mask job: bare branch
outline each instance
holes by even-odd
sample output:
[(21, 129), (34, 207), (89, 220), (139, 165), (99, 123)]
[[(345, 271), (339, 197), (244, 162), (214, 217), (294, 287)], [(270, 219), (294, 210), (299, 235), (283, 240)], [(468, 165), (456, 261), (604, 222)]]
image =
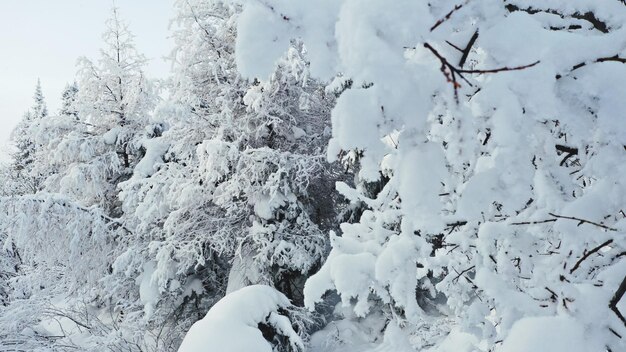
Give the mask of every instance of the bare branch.
[(626, 293), (626, 275), (609, 303), (609, 307), (617, 316), (624, 324), (626, 327), (626, 319), (619, 310), (617, 306), (617, 305)]
[[(621, 57), (617, 54), (609, 57), (604, 57), (598, 58), (590, 62), (582, 62), (575, 65), (571, 68), (570, 72), (577, 70), (591, 63), (613, 62), (625, 63), (626, 65), (626, 58)], [(558, 79), (562, 78), (562, 76), (557, 74), (556, 78)]]
[(449, 12), (442, 18), (437, 21), (430, 29), (431, 32), (435, 30), (435, 29), (446, 21), (450, 19), (450, 18), (455, 12), (459, 10), (468, 3), (469, 3), (470, 0), (466, 0), (465, 2), (457, 5)]
[(446, 40), (447, 45), (448, 44), (460, 52), (463, 52), (464, 50), (454, 44), (449, 41)]
[(581, 258), (577, 261), (570, 271), (570, 275), (571, 274), (578, 269), (583, 261), (584, 261), (593, 254), (597, 252), (601, 249), (607, 246), (612, 243), (613, 243), (613, 239), (610, 239), (589, 251), (585, 251), (585, 252)]
[(555, 149), (558, 151), (575, 155), (579, 154), (578, 153), (578, 149), (576, 148), (557, 144), (556, 146), (555, 144)]
[(452, 278), (452, 282), (458, 281), (458, 279), (466, 273), (476, 268), (474, 267), (476, 266), (472, 266), (464, 270), (459, 273), (456, 269), (452, 269), (458, 274), (453, 280)]
[[(458, 90), (461, 86), (457, 80), (457, 75), (455, 74), (456, 68), (451, 64), (450, 64), (446, 58), (439, 54), (439, 52), (435, 49), (428, 43), (424, 43), (424, 47), (428, 49), (439, 59), (441, 63), (441, 67), (440, 69), (442, 73), (446, 78), (447, 82), (452, 83), (454, 91), (455, 100), (458, 104)], [(460, 73), (457, 74), (472, 87), (470, 82)]]
[(549, 213), (549, 215), (555, 217), (555, 218), (566, 219), (572, 220), (579, 221), (579, 226), (585, 223), (603, 228), (610, 231), (618, 231), (617, 229), (607, 226), (603, 224), (575, 217), (571, 217), (567, 216), (559, 215), (553, 213)]
[(540, 63), (539, 59), (533, 63), (525, 65), (512, 67), (504, 67), (493, 69), (480, 69), (476, 70), (476, 69), (472, 70), (458, 69), (458, 72), (464, 73), (475, 74), (498, 73), (498, 72), (511, 71), (521, 70), (532, 67)]
[(511, 223), (511, 225), (529, 225), (546, 223), (555, 222), (558, 220), (556, 219), (549, 219), (545, 220), (533, 221), (519, 222)]
[(529, 7), (527, 8), (521, 8), (513, 4), (508, 4), (504, 7), (510, 12), (522, 11), (532, 15), (538, 13), (547, 13), (558, 16), (562, 18), (570, 17), (575, 19), (584, 20), (588, 22), (597, 30), (603, 33), (608, 33), (609, 29), (606, 23), (597, 18), (593, 12), (589, 11), (583, 14), (576, 12), (572, 14), (565, 14), (553, 9), (541, 9)]
[(479, 35), (478, 29), (477, 29), (472, 36), (469, 41), (464, 50), (462, 50), (463, 55), (462, 56), (459, 62), (459, 67), (463, 67), (468, 57), (471, 50)]
[(567, 160), (573, 156), (578, 154), (578, 149), (576, 148), (570, 147), (563, 145), (558, 145), (558, 143), (555, 147), (557, 151), (559, 151), (563, 153), (566, 153), (565, 157), (563, 158), (559, 165), (563, 166)]
[(218, 58), (221, 58), (221, 53), (219, 49), (216, 46), (210, 39), (212, 36), (206, 27), (205, 27), (201, 24), (197, 15), (193, 7), (189, 2), (190, 1), (186, 1), (186, 2), (197, 25), (205, 32), (206, 36), (205, 41), (210, 45), (211, 45), (217, 54)]
[[(433, 47), (428, 43), (424, 43), (424, 47), (426, 48), (438, 58), (441, 63), (441, 67), (440, 69), (447, 81), (453, 85), (455, 100), (458, 105), (458, 89), (462, 86), (458, 81), (457, 77), (459, 77), (471, 87), (473, 86), (466, 78), (463, 74), (477, 74), (496, 73), (506, 71), (512, 71), (525, 69), (534, 66), (540, 62), (540, 60), (528, 65), (513, 67), (503, 67), (494, 69), (478, 70), (465, 70), (454, 66)], [(475, 35), (478, 35), (476, 31)]]

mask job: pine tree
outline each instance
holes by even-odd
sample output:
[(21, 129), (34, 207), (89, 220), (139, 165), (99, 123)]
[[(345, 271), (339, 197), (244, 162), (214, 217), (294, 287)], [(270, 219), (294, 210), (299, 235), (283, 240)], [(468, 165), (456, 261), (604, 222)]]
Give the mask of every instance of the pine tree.
[(38, 79), (33, 97), (34, 102), (32, 107), (25, 113), (21, 121), (12, 132), (11, 139), (16, 148), (16, 152), (12, 154), (12, 168), (14, 172), (13, 179), (18, 180), (23, 186), (21, 188), (23, 192), (33, 193), (38, 190), (44, 176), (33, 170), (36, 154), (43, 146), (36, 143), (37, 126), (48, 116), (47, 107), (42, 91), (40, 79)]
[(75, 81), (71, 84), (67, 84), (64, 89), (62, 93), (62, 105), (59, 113), (62, 115), (72, 116), (78, 120), (78, 112), (76, 107), (77, 101), (78, 89), (78, 85)]
[(34, 104), (31, 110), (33, 119), (38, 119), (45, 118), (48, 114), (47, 107), (42, 91), (40, 79), (38, 79), (35, 91), (33, 98), (34, 100)]

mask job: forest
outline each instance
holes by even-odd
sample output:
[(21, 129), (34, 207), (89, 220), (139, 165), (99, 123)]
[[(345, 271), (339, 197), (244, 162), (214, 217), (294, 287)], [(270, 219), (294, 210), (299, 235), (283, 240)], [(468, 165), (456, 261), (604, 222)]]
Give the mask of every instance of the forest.
[(12, 134), (12, 160), (0, 167), (0, 351), (19, 352), (560, 352), (626, 352), (626, 56), (626, 2), (622, 0), (289, 0), (174, 0), (171, 70), (166, 80), (146, 76), (147, 58), (137, 49), (131, 23), (117, 7), (111, 10), (98, 57), (79, 58), (75, 77), (68, 77), (60, 111), (49, 111), (39, 82), (36, 86), (32, 105)]

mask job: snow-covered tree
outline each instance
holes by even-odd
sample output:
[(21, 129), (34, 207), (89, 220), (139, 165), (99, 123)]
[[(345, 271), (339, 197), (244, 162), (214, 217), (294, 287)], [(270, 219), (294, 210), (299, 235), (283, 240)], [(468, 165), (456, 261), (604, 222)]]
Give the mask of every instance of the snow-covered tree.
[[(5, 240), (7, 236), (6, 232), (0, 230), (0, 306), (4, 306), (8, 305), (11, 291), (10, 280), (18, 274), (19, 255), (12, 244)], [(10, 165), (0, 165), (0, 197), (5, 197), (25, 193), (20, 179), (15, 177), (14, 171)]]
[[(334, 97), (325, 93), (323, 87), (309, 77), (303, 47), (295, 42), (267, 84), (240, 78), (235, 66), (235, 21), (239, 9), (203, 1), (178, 1), (175, 64), (169, 88), (170, 101), (161, 105), (156, 115), (164, 127), (163, 135), (153, 140), (133, 177), (121, 185), (124, 213), (134, 215), (126, 221), (135, 230), (135, 243), (116, 264), (114, 271), (120, 275), (150, 277), (152, 294), (144, 307), (155, 323), (161, 322), (180, 332), (204, 315), (213, 304), (227, 293), (248, 285), (261, 283), (276, 287), (293, 300), (301, 303), (304, 280), (321, 262), (326, 253), (326, 231), (335, 227), (336, 201), (333, 190), (338, 171), (324, 161), (325, 146), (329, 137), (329, 113)], [(175, 322), (171, 318), (171, 310), (181, 313)]]
[(59, 112), (60, 115), (67, 115), (72, 116), (78, 119), (78, 112), (76, 107), (78, 91), (79, 91), (77, 82), (73, 82), (72, 84), (67, 84), (64, 89), (62, 93), (62, 104), (61, 108)]
[[(33, 173), (45, 176), (41, 187), (31, 194), (5, 197), (0, 200), (0, 222), (3, 232), (8, 234), (6, 242), (15, 245), (22, 259), (20, 274), (12, 283), (16, 296), (0, 318), (0, 330), (9, 332), (22, 341), (35, 334), (27, 350), (34, 350), (38, 348), (100, 350), (104, 345), (113, 350), (143, 350), (145, 338), (136, 334), (137, 330), (128, 328), (134, 322), (139, 330), (141, 318), (135, 315), (124, 319), (124, 310), (135, 303), (137, 285), (132, 280), (118, 281), (110, 277), (116, 258), (125, 251), (133, 233), (124, 223), (118, 185), (130, 177), (146, 149), (145, 144), (154, 136), (150, 116), (157, 99), (152, 84), (143, 74), (144, 57), (135, 50), (132, 36), (114, 8), (104, 36), (105, 46), (97, 63), (85, 58), (80, 60), (79, 84), (81, 88), (75, 98), (67, 96), (80, 119), (71, 113), (30, 121), (29, 138), (38, 146), (32, 161)], [(80, 343), (75, 340), (87, 329), (90, 335)]]
[[(335, 97), (309, 77), (304, 47), (295, 41), (270, 80), (264, 83), (242, 79), (235, 66), (235, 25), (239, 10), (205, 1), (178, 2), (175, 63), (167, 100), (152, 114), (157, 100), (141, 69), (146, 60), (135, 51), (129, 31), (115, 9), (104, 36), (105, 45), (99, 62), (81, 58), (78, 84), (65, 89), (61, 114), (38, 121), (29, 129), (33, 140), (43, 148), (34, 155), (33, 170), (46, 176), (41, 189), (33, 194), (2, 198), (0, 220), (7, 241), (17, 248), (22, 258), (19, 275), (12, 282), (13, 300), (3, 312), (10, 320), (0, 319), (0, 328), (13, 333), (22, 344), (31, 333), (38, 336), (25, 347), (34, 350), (73, 348), (90, 350), (105, 346), (114, 350), (147, 351), (175, 351), (185, 331), (224, 296), (245, 286), (261, 283), (275, 287), (296, 303), (302, 303), (304, 280), (320, 265), (327, 252), (327, 231), (336, 227), (337, 200), (333, 188), (341, 170), (324, 162), (325, 147), (330, 136), (330, 107)], [(286, 351), (294, 347), (276, 329), (285, 328), (286, 320), (278, 315), (262, 329), (274, 347)], [(301, 312), (293, 316), (299, 334), (306, 336), (310, 318)]]
[[(59, 116), (57, 122), (72, 130), (56, 139), (43, 136), (51, 149), (56, 150), (52, 160), (64, 168), (56, 177), (48, 180), (49, 191), (57, 191), (70, 196), (86, 206), (97, 205), (113, 216), (120, 216), (117, 199), (117, 184), (130, 177), (134, 167), (143, 156), (145, 149), (141, 143), (150, 133), (150, 114), (156, 102), (153, 85), (144, 75), (143, 70), (146, 60), (135, 48), (132, 35), (129, 31), (126, 23), (118, 17), (118, 9), (113, 9), (111, 18), (106, 21), (107, 28), (103, 36), (105, 45), (97, 62), (81, 57), (79, 64), (79, 91), (75, 98), (71, 98), (73, 93), (68, 95), (68, 99), (74, 99), (73, 106), (81, 121), (74, 121), (76, 114), (70, 113)], [(71, 87), (67, 92), (74, 91)]]
[(106, 24), (103, 49), (98, 60), (80, 59), (77, 82), (66, 87), (59, 116), (49, 116), (39, 81), (32, 106), (12, 136), (18, 151), (8, 168), (0, 167), (0, 350), (49, 351), (179, 351), (232, 350), (348, 352), (352, 351), (507, 352), (546, 350), (553, 352), (621, 351), (626, 349), (626, 179), (626, 128), (622, 117), (626, 104), (620, 88), (626, 78), (626, 11), (621, 1), (453, 0), (357, 0), (302, 2), (271, 0), (179, 0), (175, 2), (173, 66), (165, 101), (158, 98), (158, 85), (144, 76), (146, 58), (137, 51), (128, 27), (115, 8)]
[(42, 147), (35, 140), (35, 129), (38, 124), (48, 116), (47, 108), (45, 100), (43, 96), (40, 79), (38, 79), (33, 97), (33, 106), (26, 112), (21, 120), (11, 134), (11, 140), (15, 147), (15, 151), (12, 155), (12, 174), (9, 181), (14, 185), (18, 183), (21, 184), (21, 190), (25, 193), (33, 193), (39, 190), (44, 175), (39, 174), (33, 170), (36, 154)]
[(305, 302), (312, 310), (329, 289), (340, 294), (346, 320), (331, 324), (317, 339), (328, 344), (320, 350), (342, 350), (341, 343), (355, 345), (354, 350), (385, 349), (399, 351), (430, 348), (436, 350), (527, 351), (534, 340), (560, 334), (551, 351), (623, 350), (626, 325), (618, 304), (626, 289), (624, 249), (624, 149), (626, 135), (620, 114), (624, 103), (615, 87), (626, 78), (623, 4), (615, 1), (483, 1), (479, 2), (373, 1), (294, 2), (242, 0), (243, 12), (238, 21), (237, 66), (245, 76), (267, 80), (294, 37), (301, 38), (306, 46), (312, 74), (342, 92), (332, 113), (333, 135), (328, 153), (331, 161), (346, 153), (358, 163), (359, 182), (379, 184), (379, 190), (339, 184), (338, 190), (353, 202), (367, 205), (358, 222), (342, 224), (340, 234), (332, 236), (333, 250), (321, 270), (306, 283)]
[(38, 79), (35, 91), (33, 98), (34, 100), (34, 104), (32, 108), (32, 119), (38, 119), (45, 118), (48, 114), (47, 106), (44, 98), (41, 86), (41, 81)]

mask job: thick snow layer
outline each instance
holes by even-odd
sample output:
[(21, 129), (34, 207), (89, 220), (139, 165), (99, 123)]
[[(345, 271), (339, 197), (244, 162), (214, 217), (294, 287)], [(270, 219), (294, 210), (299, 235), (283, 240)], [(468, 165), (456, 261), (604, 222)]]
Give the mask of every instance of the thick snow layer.
[(119, 129), (117, 128), (113, 128), (104, 134), (103, 137), (105, 143), (111, 145), (115, 144), (117, 140), (119, 132)]
[(427, 350), (430, 352), (472, 352), (477, 351), (476, 346), (478, 342), (476, 337), (470, 334), (462, 332), (457, 329), (453, 329), (450, 333), (438, 346), (433, 349)]
[(140, 162), (136, 165), (135, 170), (136, 175), (143, 177), (148, 177), (153, 175), (157, 171), (156, 166), (158, 163), (162, 163), (163, 161), (162, 157), (167, 151), (170, 146), (168, 142), (165, 141), (161, 138), (156, 138), (152, 139), (149, 139), (142, 142), (146, 150), (146, 154), (145, 155)]
[(246, 287), (231, 293), (218, 302), (207, 314), (204, 318), (193, 325), (182, 342), (178, 352), (210, 352), (217, 351), (240, 352), (272, 352), (272, 347), (263, 337), (258, 327), (259, 322), (265, 322), (273, 326), (284, 335), (290, 338), (293, 344), (302, 349), (303, 343), (297, 335), (286, 317), (277, 314), (278, 309), (290, 306), (289, 300), (280, 292), (268, 286), (256, 285)]
[[(238, 53), (237, 59), (238, 69), (244, 76), (253, 76), (257, 74), (264, 79), (269, 78), (275, 67), (276, 58), (280, 57), (288, 48), (290, 39), (288, 35), (289, 29), (282, 19), (279, 19), (274, 16), (269, 8), (255, 3), (248, 3), (239, 23), (238, 32), (247, 33), (238, 37), (236, 49)], [(278, 37), (273, 35), (272, 31), (266, 30), (257, 30), (258, 26), (270, 28), (282, 27), (283, 37)], [(244, 58), (253, 57), (261, 61), (254, 65), (246, 65), (249, 61)], [(266, 55), (254, 55), (260, 52), (266, 53)], [(259, 46), (254, 46), (255, 42)]]
[(590, 345), (585, 335), (584, 327), (574, 319), (569, 317), (559, 316), (561, 317), (534, 317), (521, 319), (514, 325), (498, 352), (528, 352), (539, 351), (562, 352), (587, 352), (595, 350)]
[(441, 211), (441, 203), (439, 195), (442, 182), (445, 178), (446, 172), (444, 155), (439, 147), (432, 142), (417, 146), (401, 158), (404, 162), (398, 166), (398, 174), (402, 181), (398, 184), (398, 192), (403, 204), (407, 216), (414, 224), (412, 230), (424, 230), (434, 232), (440, 231), (445, 225), (438, 215)]

